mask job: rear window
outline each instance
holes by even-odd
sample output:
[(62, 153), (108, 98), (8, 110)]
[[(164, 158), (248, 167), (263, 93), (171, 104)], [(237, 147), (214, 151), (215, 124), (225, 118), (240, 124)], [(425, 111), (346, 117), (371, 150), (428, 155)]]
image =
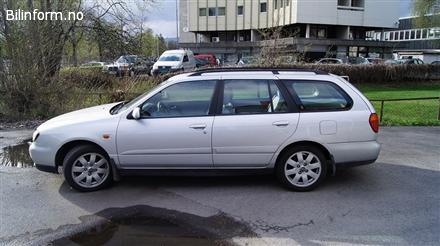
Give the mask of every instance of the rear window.
[(333, 111), (348, 110), (352, 107), (353, 103), (352, 99), (348, 95), (348, 94), (335, 84), (330, 82), (320, 81), (286, 81), (286, 85), (292, 95), (296, 95), (300, 102), (300, 106), (302, 111)]

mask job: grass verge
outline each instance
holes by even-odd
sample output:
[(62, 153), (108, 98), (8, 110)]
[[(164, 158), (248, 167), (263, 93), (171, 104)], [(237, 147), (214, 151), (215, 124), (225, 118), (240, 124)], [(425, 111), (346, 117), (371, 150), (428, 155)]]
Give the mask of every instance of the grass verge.
[[(371, 100), (378, 114), (382, 114), (381, 121), (381, 125), (394, 126), (440, 126), (439, 113), (440, 115), (440, 81), (422, 84), (418, 83), (417, 84), (408, 82), (391, 85), (358, 85), (357, 87), (363, 92), (365, 96)], [(386, 101), (396, 99), (426, 98), (428, 97), (432, 97), (435, 99), (419, 100), (393, 101)], [(380, 100), (384, 100), (383, 104)]]

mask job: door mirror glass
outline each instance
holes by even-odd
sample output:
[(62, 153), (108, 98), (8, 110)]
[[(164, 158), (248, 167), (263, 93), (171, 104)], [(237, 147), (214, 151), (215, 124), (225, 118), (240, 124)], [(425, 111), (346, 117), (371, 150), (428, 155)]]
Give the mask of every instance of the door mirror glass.
[(188, 62), (189, 60), (187, 55), (185, 55), (183, 59), (183, 62)]
[(141, 117), (141, 109), (138, 107), (137, 107), (133, 110), (132, 115), (132, 117), (137, 120), (138, 119), (142, 118)]

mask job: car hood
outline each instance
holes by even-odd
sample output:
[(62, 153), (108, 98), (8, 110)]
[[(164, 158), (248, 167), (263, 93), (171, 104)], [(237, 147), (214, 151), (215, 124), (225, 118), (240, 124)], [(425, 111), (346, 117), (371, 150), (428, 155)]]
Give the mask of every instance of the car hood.
[(107, 118), (111, 118), (112, 116), (109, 111), (113, 107), (119, 103), (113, 103), (91, 107), (71, 112), (55, 117), (45, 122), (36, 129), (42, 131), (52, 128), (55, 128), (67, 125), (71, 125), (85, 122), (89, 122), (103, 119)]

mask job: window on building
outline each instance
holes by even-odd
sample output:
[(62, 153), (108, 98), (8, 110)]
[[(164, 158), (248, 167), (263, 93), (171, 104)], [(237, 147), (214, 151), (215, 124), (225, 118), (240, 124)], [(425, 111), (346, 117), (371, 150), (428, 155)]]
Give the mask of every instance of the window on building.
[(217, 10), (217, 15), (220, 16), (225, 16), (225, 7), (219, 7)]
[(390, 32), (389, 34), (389, 38), (390, 40), (394, 40), (394, 32)]
[(409, 31), (405, 31), (405, 35), (404, 39), (407, 40), (410, 38), (410, 34)]
[(411, 30), (410, 37), (410, 39), (415, 39), (415, 30)]
[(423, 29), (422, 32), (422, 39), (426, 39), (427, 37), (427, 32), (428, 34), (427, 29)]
[(238, 6), (237, 9), (237, 15), (243, 15), (243, 6)]
[(404, 33), (405, 32), (401, 31), (399, 33), (399, 40), (404, 40)]
[(326, 38), (327, 36), (327, 29), (325, 27), (317, 26), (311, 26), (310, 29), (310, 37), (313, 38)]
[(349, 6), (349, 1), (347, 0), (338, 0), (338, 6)]
[(206, 8), (199, 8), (199, 16), (206, 16)]
[(416, 31), (416, 39), (420, 39), (421, 37), (421, 30), (419, 29), (417, 30)]
[(358, 47), (356, 46), (350, 46), (349, 49), (349, 56), (352, 57), (357, 57), (358, 53)]
[(363, 8), (364, 6), (364, 0), (352, 0), (352, 7), (356, 7)]
[(432, 38), (436, 39), (440, 38), (440, 28), (430, 28), (428, 34), (429, 34), (428, 38)]
[(216, 16), (216, 8), (214, 7), (210, 7), (212, 8), (208, 8), (209, 16)]
[(267, 12), (267, 3), (266, 2), (262, 2), (261, 4), (260, 2), (260, 12), (263, 13)]

